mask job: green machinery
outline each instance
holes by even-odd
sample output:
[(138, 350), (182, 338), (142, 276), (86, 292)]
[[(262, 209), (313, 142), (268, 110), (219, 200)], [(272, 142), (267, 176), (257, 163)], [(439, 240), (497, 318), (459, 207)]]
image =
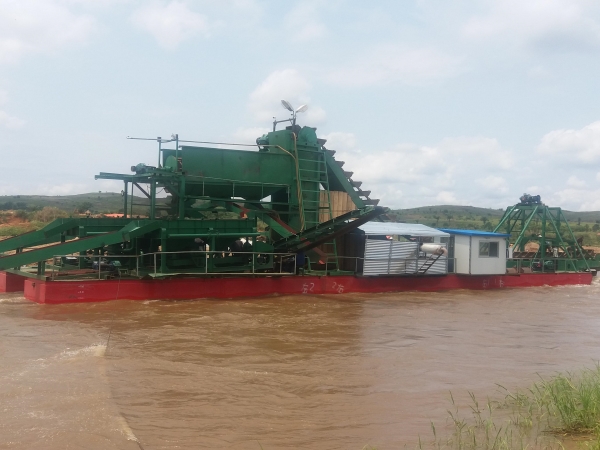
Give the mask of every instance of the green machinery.
[[(132, 174), (100, 173), (95, 179), (121, 180), (123, 185), (123, 218), (80, 218), (58, 219), (41, 230), (0, 241), (0, 270), (20, 271), (22, 266), (37, 263), (36, 276), (45, 277), (48, 261), (52, 259), (52, 269), (64, 273), (101, 273), (105, 265), (107, 273), (128, 273), (137, 276), (162, 276), (175, 274), (264, 273), (278, 271), (298, 253), (306, 255), (314, 272), (328, 268), (330, 272), (339, 272), (335, 237), (383, 214), (386, 209), (377, 206), (378, 200), (369, 199), (370, 192), (361, 190), (359, 182), (352, 180), (352, 173), (342, 170), (343, 162), (335, 161), (334, 152), (324, 147), (325, 140), (317, 138), (315, 128), (296, 126), (295, 115), (291, 125), (281, 130), (274, 130), (259, 138), (254, 149), (248, 150), (192, 145), (212, 143), (179, 140), (177, 134), (166, 140), (158, 137), (158, 164), (154, 166), (143, 164), (132, 166)], [(331, 200), (332, 191), (346, 192), (357, 208), (336, 217)], [(147, 217), (133, 217), (134, 191), (150, 199)], [(248, 243), (236, 249), (235, 244), (240, 238)]]
[[(593, 252), (582, 250), (581, 241), (577, 240), (560, 207), (549, 207), (542, 203), (540, 196), (532, 196), (524, 193), (517, 205), (508, 207), (494, 231), (511, 234), (512, 254), (512, 259), (508, 261), (509, 268), (528, 267), (535, 271), (565, 272), (574, 271), (587, 271), (595, 268), (599, 265)], [(526, 251), (526, 245), (530, 242), (537, 243), (537, 251)]]

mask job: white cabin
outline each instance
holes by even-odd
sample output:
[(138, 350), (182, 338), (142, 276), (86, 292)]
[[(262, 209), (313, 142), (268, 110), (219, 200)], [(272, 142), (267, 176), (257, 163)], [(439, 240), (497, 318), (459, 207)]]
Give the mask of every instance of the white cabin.
[(448, 245), (449, 271), (459, 274), (484, 275), (498, 275), (506, 273), (507, 250), (507, 239), (511, 236), (508, 234), (496, 233), (483, 231), (471, 230), (447, 229), (439, 229), (449, 234), (450, 238)]

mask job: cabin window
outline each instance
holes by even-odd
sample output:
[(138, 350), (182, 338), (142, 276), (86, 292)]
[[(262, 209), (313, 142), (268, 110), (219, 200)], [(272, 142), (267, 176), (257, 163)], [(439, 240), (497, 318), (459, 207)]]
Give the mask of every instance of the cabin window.
[(499, 242), (495, 241), (490, 242), (489, 241), (485, 242), (479, 242), (479, 257), (499, 257)]

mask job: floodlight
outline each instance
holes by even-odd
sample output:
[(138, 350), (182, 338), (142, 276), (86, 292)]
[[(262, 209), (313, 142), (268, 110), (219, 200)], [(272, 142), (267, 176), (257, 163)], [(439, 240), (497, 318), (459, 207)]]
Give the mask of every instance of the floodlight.
[(281, 100), (281, 102), (284, 108), (292, 112), (294, 112), (293, 108), (290, 103), (285, 100)]

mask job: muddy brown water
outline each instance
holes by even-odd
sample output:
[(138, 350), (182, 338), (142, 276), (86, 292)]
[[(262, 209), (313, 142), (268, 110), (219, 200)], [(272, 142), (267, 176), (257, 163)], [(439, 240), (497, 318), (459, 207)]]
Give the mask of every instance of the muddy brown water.
[(17, 294), (0, 294), (0, 449), (194, 449), (198, 448), (265, 449), (362, 449), (367, 443), (381, 449), (414, 448), (419, 436), (431, 436), (430, 420), (443, 427), (450, 403), (449, 390), (462, 402), (470, 391), (483, 398), (497, 394), (496, 382), (510, 388), (527, 387), (540, 376), (591, 366), (600, 358), (600, 282), (591, 286), (551, 287), (478, 292), (404, 293), (321, 296), (295, 296), (237, 300), (155, 301), (44, 306), (30, 303)]

